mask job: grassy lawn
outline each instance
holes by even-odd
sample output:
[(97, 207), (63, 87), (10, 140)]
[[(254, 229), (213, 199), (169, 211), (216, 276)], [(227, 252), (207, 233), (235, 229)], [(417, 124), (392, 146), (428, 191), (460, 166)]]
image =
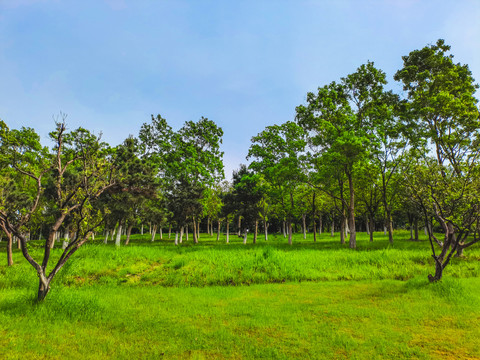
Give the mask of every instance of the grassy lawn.
[(177, 248), (168, 240), (151, 243), (138, 235), (128, 247), (116, 248), (112, 245), (90, 244), (78, 251), (54, 281), (51, 292), (43, 304), (32, 302), (37, 283), (33, 270), (16, 251), (13, 267), (0, 266), (0, 358), (13, 359), (109, 358), (114, 359), (158, 358), (181, 359), (225, 358), (244, 359), (258, 358), (289, 359), (293, 358), (386, 359), (480, 359), (480, 307), (479, 250), (469, 248), (464, 259), (455, 259), (445, 272), (445, 279), (437, 284), (428, 284), (427, 274), (433, 271), (433, 264), (426, 241), (410, 242), (406, 233), (399, 233), (392, 247), (381, 233), (372, 244), (364, 235), (360, 235), (357, 250), (353, 251), (339, 244), (338, 239), (324, 234), (315, 244), (310, 237), (305, 241), (298, 235), (290, 248), (283, 237), (271, 237), (271, 241), (244, 246), (237, 237), (228, 245), (202, 235), (201, 244), (194, 246), (188, 242)]

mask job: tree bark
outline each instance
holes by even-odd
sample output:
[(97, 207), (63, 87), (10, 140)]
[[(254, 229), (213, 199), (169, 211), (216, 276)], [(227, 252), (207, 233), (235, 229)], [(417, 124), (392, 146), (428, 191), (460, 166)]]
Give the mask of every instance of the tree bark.
[(319, 230), (319, 235), (321, 235), (323, 230), (323, 226), (322, 215), (319, 215), (319, 227), (318, 232)]
[(264, 220), (264, 231), (265, 241), (268, 241), (268, 228), (269, 224), (267, 223), (265, 219)]
[(313, 218), (313, 232), (314, 242), (318, 241), (317, 240), (317, 235), (316, 222), (314, 216)]
[(229, 241), (229, 221), (227, 218), (226, 223), (226, 242), (228, 245)]
[(197, 227), (199, 227), (199, 225), (197, 225), (196, 218), (197, 217), (193, 216), (193, 222), (192, 220), (193, 226), (193, 236), (194, 244), (198, 244), (198, 231)]
[(288, 244), (291, 245), (292, 245), (292, 225), (291, 221), (288, 221)]
[(105, 235), (104, 242), (104, 244), (107, 244), (108, 243), (109, 231), (107, 228)]
[(282, 223), (283, 237), (286, 238), (286, 224), (285, 219)]
[(241, 235), (241, 216), (239, 216), (238, 221), (238, 229), (237, 227), (238, 231), (237, 229), (238, 233), (238, 237), (242, 236)]
[(217, 222), (217, 237), (216, 241), (219, 241), (220, 235), (221, 222), (219, 219)]
[(372, 216), (370, 219), (370, 242), (373, 242), (374, 238), (374, 230), (375, 226), (374, 221)]
[(334, 215), (332, 214), (331, 230), (331, 237), (334, 237), (335, 225)]
[(115, 243), (115, 244), (118, 248), (121, 244), (122, 225), (120, 222), (117, 230), (117, 231)]
[(151, 242), (154, 242), (155, 240), (156, 233), (157, 227), (157, 225), (153, 225), (153, 228), (152, 226), (150, 227), (151, 235)]
[(133, 226), (133, 224), (129, 224), (128, 228), (127, 229), (126, 240), (125, 245), (128, 245), (130, 240), (131, 233)]
[(180, 245), (183, 241), (184, 228), (183, 225), (180, 229), (179, 241)]
[(13, 264), (13, 256), (12, 243), (13, 245), (12, 233), (8, 231), (4, 223), (2, 223), (4, 222), (0, 223), (0, 226), (5, 234), (7, 238), (7, 264), (8, 266), (12, 266)]
[(258, 221), (256, 218), (255, 222), (255, 226), (254, 235), (253, 242), (255, 245), (257, 241), (258, 229)]
[(244, 238), (243, 242), (244, 246), (247, 242), (247, 239), (248, 229), (245, 228), (244, 234)]
[(303, 239), (306, 240), (306, 214), (304, 214), (302, 215), (302, 219), (303, 235)]

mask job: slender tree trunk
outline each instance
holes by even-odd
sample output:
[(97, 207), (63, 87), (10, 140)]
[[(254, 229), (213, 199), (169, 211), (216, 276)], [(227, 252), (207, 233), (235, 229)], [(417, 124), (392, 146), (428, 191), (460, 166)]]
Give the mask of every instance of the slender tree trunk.
[(125, 245), (128, 245), (130, 240), (131, 233), (133, 226), (133, 224), (129, 224), (128, 229), (127, 227), (126, 240)]
[(7, 264), (8, 266), (12, 266), (13, 264), (13, 257), (12, 242), (13, 244), (12, 233), (8, 231), (7, 230), (6, 225), (2, 222), (1, 224), (0, 222), (0, 226), (5, 234), (7, 238)]
[(169, 241), (171, 237), (171, 224), (169, 224), (168, 237)]
[(122, 225), (120, 222), (119, 224), (116, 237), (115, 244), (118, 248), (120, 246), (121, 242), (122, 226)]
[(306, 214), (304, 214), (302, 215), (302, 219), (303, 235), (303, 239), (306, 240)]
[(238, 231), (238, 237), (242, 236), (241, 235), (241, 216), (239, 216), (238, 221), (238, 229), (237, 227)]
[(370, 242), (373, 242), (374, 238), (374, 228), (375, 226), (373, 217), (371, 217), (370, 220)]
[(219, 241), (220, 235), (221, 226), (221, 222), (219, 219), (217, 222), (217, 237), (216, 241)]
[(13, 255), (12, 244), (13, 242), (11, 233), (6, 233), (7, 239), (7, 262), (8, 266), (12, 266), (13, 264)]
[(268, 241), (268, 226), (269, 226), (265, 219), (264, 220), (264, 235), (265, 241)]
[(141, 235), (145, 234), (144, 233), (144, 226), (142, 223), (141, 228)]
[(340, 236), (341, 244), (345, 244), (345, 225), (346, 223), (344, 217), (340, 222)]
[(228, 245), (229, 241), (229, 221), (227, 218), (226, 223), (226, 242)]
[(153, 226), (150, 226), (151, 236), (151, 242), (154, 242), (155, 240), (156, 233), (157, 229), (157, 225), (154, 224)]
[(198, 235), (199, 231), (198, 229), (199, 225), (196, 221), (196, 217), (194, 215), (193, 217), (193, 222), (192, 220), (193, 226), (193, 238), (194, 244), (198, 244)]
[(256, 218), (255, 222), (255, 226), (254, 235), (253, 243), (256, 244), (257, 240), (258, 230), (258, 221)]
[(186, 241), (189, 241), (189, 236), (188, 225), (185, 225), (185, 229)]
[(291, 245), (292, 245), (292, 225), (291, 221), (288, 221), (288, 244)]
[(415, 241), (419, 241), (419, 235), (418, 220), (419, 219), (415, 218), (414, 223), (414, 235), (415, 235), (414, 239)]
[(369, 222), (369, 220), (368, 215), (365, 220), (365, 224), (366, 230), (367, 235), (370, 235)]
[(161, 225), (159, 228), (160, 240), (163, 240), (163, 229)]
[(334, 215), (332, 214), (331, 230), (331, 237), (334, 237), (335, 225)]
[(245, 245), (247, 242), (247, 238), (248, 230), (246, 227), (244, 233), (244, 237), (243, 244)]
[(199, 242), (201, 232), (200, 231), (201, 219), (198, 219), (197, 222), (197, 241), (196, 243), (198, 243), (198, 240)]
[(21, 243), (19, 239), (17, 239), (17, 249), (20, 250), (21, 250)]
[(105, 233), (104, 244), (107, 244), (108, 242), (109, 232), (108, 228)]
[(175, 237), (174, 244), (177, 245), (178, 245), (178, 231), (175, 232)]
[(180, 245), (183, 241), (184, 229), (183, 225), (180, 229), (179, 241)]
[(314, 242), (318, 241), (317, 240), (317, 231), (315, 217), (313, 217), (313, 232)]
[(207, 232), (208, 236), (211, 236), (210, 229), (210, 217), (207, 217)]
[(282, 223), (283, 237), (286, 238), (286, 222), (284, 219)]
[(323, 226), (322, 215), (319, 215), (319, 235), (321, 235), (323, 230)]

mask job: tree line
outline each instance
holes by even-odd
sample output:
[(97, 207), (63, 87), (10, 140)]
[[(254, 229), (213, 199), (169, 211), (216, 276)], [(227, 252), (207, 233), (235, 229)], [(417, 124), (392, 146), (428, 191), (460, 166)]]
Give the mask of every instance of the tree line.
[[(444, 40), (414, 51), (403, 57), (403, 66), (393, 77), (403, 84), (403, 94), (398, 94), (386, 89), (386, 74), (371, 62), (362, 65), (353, 73), (307, 94), (305, 103), (297, 106), (295, 119), (280, 125), (269, 126), (252, 138), (247, 158), (252, 161), (233, 172), (232, 182), (224, 181), (221, 146), (223, 131), (215, 122), (203, 117), (198, 122), (188, 121), (176, 132), (160, 114), (142, 126), (137, 137), (130, 136), (120, 145), (112, 147), (86, 129), (68, 130), (64, 114), (56, 122), (56, 129), (49, 134), (54, 146), (49, 148), (42, 145), (38, 134), (31, 128), (11, 129), (0, 121), (0, 225), (7, 242), (7, 264), (12, 265), (12, 239), (17, 239), (19, 248), (39, 276), (38, 299), (42, 301), (48, 293), (52, 279), (79, 247), (95, 236), (113, 240), (119, 247), (122, 233), (126, 235), (125, 245), (129, 243), (132, 231), (143, 233), (147, 225), (153, 242), (157, 232), (168, 231), (177, 246), (190, 231), (194, 243), (198, 243), (201, 229), (211, 234), (216, 227), (218, 240), (224, 231), (228, 243), (231, 229), (247, 241), (247, 232), (253, 232), (254, 243), (261, 231), (267, 241), (269, 231), (282, 232), (291, 245), (294, 227), (313, 232), (314, 238), (329, 227), (332, 237), (337, 229), (341, 240), (355, 250), (357, 229), (365, 230), (374, 241), (374, 230), (383, 229), (388, 235), (390, 242), (394, 242), (394, 227), (410, 227), (413, 240), (418, 240), (419, 225), (425, 228), (435, 263), (435, 274), (429, 276), (430, 281), (439, 281), (452, 256), (459, 255), (479, 239), (478, 189), (480, 117), (475, 93), (478, 88), (467, 65), (455, 63)], [(38, 261), (31, 256), (30, 239), (44, 240), (43, 257)], [(51, 251), (59, 237), (63, 238), (62, 255), (49, 267)]]

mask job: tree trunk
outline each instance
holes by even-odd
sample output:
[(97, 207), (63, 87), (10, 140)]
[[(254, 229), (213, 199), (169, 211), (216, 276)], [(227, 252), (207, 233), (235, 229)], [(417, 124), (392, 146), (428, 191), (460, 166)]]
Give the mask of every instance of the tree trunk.
[(169, 241), (171, 237), (171, 224), (169, 224), (168, 237)]
[(373, 242), (374, 238), (374, 228), (375, 226), (374, 221), (372, 216), (370, 219), (370, 242)]
[(207, 232), (208, 236), (211, 236), (210, 229), (210, 217), (207, 217)]
[(290, 220), (288, 223), (288, 244), (291, 245), (292, 245), (292, 224)]
[(183, 241), (184, 228), (183, 225), (180, 229), (179, 241), (180, 245)]
[(229, 241), (229, 222), (227, 218), (226, 223), (226, 242), (228, 245)]
[(340, 236), (341, 244), (345, 244), (345, 235), (346, 231), (345, 229), (346, 225), (345, 216), (343, 213), (342, 219), (340, 221)]
[(121, 222), (118, 227), (115, 243), (115, 244), (118, 248), (121, 244), (122, 225)]
[(159, 228), (160, 240), (163, 240), (163, 230), (161, 225)]
[(253, 242), (255, 245), (257, 241), (258, 229), (258, 220), (255, 220), (255, 226), (254, 235)]
[(43, 301), (50, 290), (49, 281), (45, 280), (47, 279), (43, 280), (47, 283), (42, 282), (41, 278), (39, 281), (39, 286), (37, 296), (37, 301)]
[(156, 234), (157, 226), (158, 225), (154, 225), (152, 226), (154, 227), (150, 226), (151, 236), (151, 242), (154, 242)]
[(323, 230), (323, 226), (322, 215), (319, 215), (319, 227), (318, 232), (319, 230), (319, 235), (321, 235)]
[(314, 242), (318, 241), (317, 240), (317, 235), (316, 222), (314, 216), (313, 218), (313, 232)]
[(193, 216), (193, 222), (192, 220), (193, 226), (193, 236), (194, 244), (198, 244), (198, 231), (197, 227), (198, 227), (195, 216)]
[(335, 226), (335, 222), (333, 214), (332, 215), (331, 230), (331, 237), (334, 237)]
[(0, 226), (5, 234), (7, 238), (7, 264), (8, 266), (12, 266), (13, 264), (13, 253), (12, 246), (13, 242), (12, 235), (9, 231), (7, 231), (6, 225), (2, 222), (1, 224), (0, 222)]
[(414, 230), (415, 238), (414, 236), (415, 241), (419, 241), (419, 235), (418, 220), (419, 219), (415, 218), (414, 223)]
[(264, 235), (265, 241), (268, 241), (268, 226), (269, 226), (265, 219), (264, 220)]
[(128, 245), (130, 240), (131, 233), (133, 226), (133, 224), (129, 224), (128, 229), (127, 227), (126, 240), (125, 245)]
[(241, 218), (239, 215), (238, 222), (238, 229), (237, 227), (238, 231), (237, 229), (238, 233), (238, 237), (242, 236), (241, 235)]
[(104, 244), (107, 244), (108, 243), (109, 231), (110, 230), (106, 230), (104, 241)]
[(285, 219), (282, 224), (283, 236), (285, 239), (286, 237), (286, 224)]
[(306, 240), (306, 214), (304, 214), (302, 215), (302, 219), (303, 235), (303, 239)]
[(186, 241), (189, 241), (189, 236), (188, 225), (185, 225), (185, 231)]
[(243, 242), (244, 246), (247, 242), (247, 239), (248, 229), (245, 228), (244, 234), (244, 238)]
[(174, 244), (177, 245), (178, 245), (178, 231), (175, 232), (175, 237)]
[(217, 237), (216, 241), (219, 241), (220, 235), (221, 222), (219, 219), (217, 222)]
[(142, 223), (141, 228), (141, 235), (145, 234), (144, 233), (144, 226)]

